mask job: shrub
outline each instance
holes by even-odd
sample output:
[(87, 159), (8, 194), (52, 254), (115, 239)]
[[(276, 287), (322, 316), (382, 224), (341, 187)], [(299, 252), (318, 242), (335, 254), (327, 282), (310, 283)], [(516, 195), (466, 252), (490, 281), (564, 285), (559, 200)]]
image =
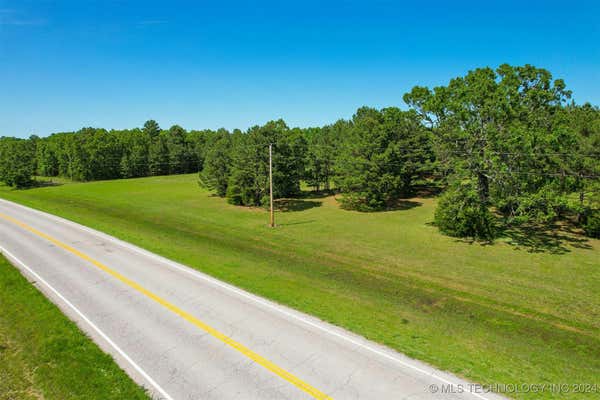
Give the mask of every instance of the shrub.
[(233, 175), (230, 177), (227, 189), (226, 190), (226, 194), (228, 202), (235, 205), (256, 205), (256, 196), (252, 189), (252, 178), (241, 171), (234, 171)]
[(338, 199), (342, 207), (347, 210), (352, 210), (364, 212), (379, 211), (385, 209), (385, 202), (371, 193), (361, 192), (348, 192), (350, 193), (345, 193)]
[(35, 161), (34, 159), (35, 149), (30, 142), (25, 140), (9, 139), (0, 143), (0, 159), (2, 159), (0, 166), (0, 180), (11, 186), (18, 188), (23, 188), (31, 186), (34, 182), (33, 178), (35, 167)]
[(442, 232), (450, 236), (459, 237), (469, 237), (488, 240), (493, 239), (495, 231), (494, 222), (494, 217), (486, 205), (482, 203), (475, 189), (469, 184), (462, 184), (450, 188), (444, 193), (440, 199), (435, 212), (435, 223)]
[(600, 238), (600, 210), (590, 210), (585, 216), (582, 226), (586, 236), (594, 238)]

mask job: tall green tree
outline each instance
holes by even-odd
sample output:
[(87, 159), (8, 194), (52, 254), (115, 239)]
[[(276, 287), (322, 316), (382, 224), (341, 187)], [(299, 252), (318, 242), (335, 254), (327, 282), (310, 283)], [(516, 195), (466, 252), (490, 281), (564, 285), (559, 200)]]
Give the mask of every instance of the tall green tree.
[(148, 164), (149, 174), (154, 176), (161, 175), (167, 175), (169, 172), (169, 149), (168, 149), (165, 136), (162, 132), (157, 122), (153, 120), (149, 120), (144, 123), (143, 132), (149, 137), (148, 154)]
[(223, 130), (218, 132), (206, 142), (207, 150), (204, 156), (203, 169), (199, 174), (199, 182), (201, 186), (215, 192), (218, 196), (222, 197), (226, 196), (228, 184), (230, 177), (231, 162), (232, 140), (228, 132)]
[(273, 190), (275, 198), (285, 198), (300, 194), (300, 180), (304, 173), (306, 142), (301, 132), (297, 131), (292, 132), (282, 120), (268, 122), (264, 125), (250, 128), (245, 135), (233, 135), (232, 163), (226, 196), (232, 204), (255, 206), (268, 204), (269, 185), (268, 176), (269, 161), (268, 146), (273, 143)]
[(515, 67), (504, 64), (494, 70), (490, 68), (481, 68), (471, 71), (465, 76), (452, 79), (448, 85), (434, 88), (416, 87), (403, 98), (434, 130), (434, 143), (439, 164), (456, 181), (469, 181), (474, 186), (482, 205), (487, 206), (493, 205), (506, 216), (514, 220), (532, 220), (543, 222), (556, 217), (565, 198), (561, 195), (561, 183), (550, 175), (556, 171), (558, 159), (554, 155), (568, 150), (571, 139), (561, 119), (557, 117), (570, 95), (561, 79), (554, 80), (548, 71), (529, 65)]
[(342, 132), (348, 128), (348, 121), (340, 120), (333, 125), (328, 125), (321, 128), (309, 128), (304, 131), (307, 143), (305, 174), (305, 179), (308, 185), (313, 186), (318, 192), (321, 188), (329, 192), (335, 169), (335, 161), (338, 156), (342, 138), (338, 133)]
[(39, 142), (36, 147), (36, 157), (38, 174), (42, 176), (57, 176), (59, 173), (59, 161), (57, 157), (57, 151), (55, 141), (48, 138), (37, 141)]
[(195, 169), (197, 173), (197, 159), (190, 148), (190, 144), (187, 140), (187, 132), (181, 127), (177, 125), (173, 125), (164, 135), (168, 153), (169, 166), (168, 173), (171, 174), (178, 174), (191, 172)]
[(600, 109), (587, 103), (581, 106), (572, 104), (564, 110), (570, 132), (574, 138), (572, 148), (576, 150), (564, 153), (562, 159), (564, 167), (568, 172), (568, 190), (577, 194), (575, 199), (571, 198), (570, 209), (575, 213), (577, 222), (588, 236), (600, 238)]
[(85, 154), (84, 139), (80, 132), (78, 133), (66, 133), (61, 135), (58, 139), (61, 146), (61, 150), (59, 153), (59, 158), (61, 175), (67, 177), (72, 180), (86, 180), (88, 175), (85, 161), (87, 158), (87, 154)]
[[(193, 166), (195, 171), (202, 171), (204, 167), (204, 162), (206, 155), (209, 138), (215, 133), (211, 130), (207, 129), (205, 130), (193, 130), (189, 132), (186, 139), (188, 143), (188, 148), (192, 156), (194, 165)], [(224, 128), (222, 131), (227, 132)]]
[(154, 139), (160, 135), (161, 131), (161, 129), (158, 123), (154, 120), (149, 120), (145, 122), (142, 131), (152, 139)]
[(115, 179), (121, 177), (120, 165), (120, 161), (122, 157), (123, 149), (118, 140), (116, 131), (109, 132), (104, 129), (86, 128), (80, 132), (80, 136), (83, 140), (85, 157), (82, 161), (84, 168), (84, 180), (98, 180)]
[(169, 149), (167, 145), (167, 140), (164, 134), (160, 134), (150, 139), (148, 158), (149, 168), (149, 173), (154, 176), (163, 175), (168, 175), (170, 170), (170, 166)]
[(11, 138), (0, 138), (0, 180), (10, 186), (18, 188), (24, 188), (32, 185), (34, 181), (35, 165), (35, 144), (32, 140), (27, 140)]
[(119, 142), (122, 149), (122, 156), (120, 164), (121, 176), (125, 178), (149, 176), (149, 154), (150, 135), (145, 130), (135, 129), (118, 132)]
[(586, 208), (586, 200), (594, 200), (593, 197), (600, 194), (595, 190), (600, 180), (600, 109), (588, 103), (581, 106), (571, 105), (565, 109), (568, 125), (574, 138), (573, 142), (575, 150), (564, 153), (563, 159), (572, 180), (572, 190), (578, 193), (578, 215), (580, 221)]
[(343, 194), (341, 201), (345, 208), (367, 211), (380, 210), (392, 207), (398, 198), (411, 193), (415, 181), (431, 159), (427, 131), (415, 111), (404, 112), (396, 108), (386, 108), (380, 111), (372, 108), (364, 107), (357, 110), (336, 163), (336, 183)]

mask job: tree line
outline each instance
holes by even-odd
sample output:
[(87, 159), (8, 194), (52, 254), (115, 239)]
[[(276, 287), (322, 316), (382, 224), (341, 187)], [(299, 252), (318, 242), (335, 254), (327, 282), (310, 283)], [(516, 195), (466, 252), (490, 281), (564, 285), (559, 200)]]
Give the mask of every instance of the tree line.
[(237, 205), (260, 206), (268, 203), (268, 145), (273, 145), (273, 185), (275, 198), (300, 197), (303, 182), (318, 191), (336, 191), (344, 208), (362, 211), (374, 211), (394, 208), (400, 199), (411, 196), (424, 187), (443, 189), (435, 214), (435, 224), (445, 233), (453, 236), (492, 239), (504, 227), (514, 224), (542, 225), (559, 221), (568, 221), (581, 226), (588, 235), (600, 237), (600, 109), (589, 104), (578, 105), (573, 102), (564, 82), (553, 78), (549, 71), (529, 65), (517, 66), (502, 65), (497, 68), (480, 68), (451, 80), (447, 85), (431, 88), (416, 86), (403, 97), (409, 109), (361, 107), (352, 118), (321, 127), (289, 128), (282, 119), (246, 130), (187, 131), (177, 125), (163, 131), (155, 121), (147, 121), (141, 129), (116, 131), (88, 128), (75, 132), (54, 134), (45, 138), (32, 137), (28, 139), (2, 138), (0, 142), (0, 180), (17, 187), (34, 184), (33, 175), (60, 176), (82, 181), (199, 172), (199, 184)]

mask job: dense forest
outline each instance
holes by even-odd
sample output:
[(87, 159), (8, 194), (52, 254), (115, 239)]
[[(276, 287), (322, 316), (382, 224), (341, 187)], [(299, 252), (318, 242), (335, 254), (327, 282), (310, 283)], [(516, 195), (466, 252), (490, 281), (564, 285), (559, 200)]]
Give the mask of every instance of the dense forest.
[(376, 211), (394, 208), (400, 199), (412, 196), (426, 188), (431, 192), (441, 191), (434, 221), (441, 231), (451, 236), (493, 239), (506, 226), (521, 224), (543, 227), (558, 222), (576, 226), (589, 236), (600, 237), (600, 108), (588, 104), (576, 105), (562, 80), (554, 80), (549, 71), (529, 65), (515, 67), (503, 64), (496, 69), (480, 68), (453, 79), (445, 86), (430, 88), (417, 86), (403, 96), (408, 110), (391, 107), (380, 109), (362, 107), (348, 120), (340, 120), (330, 125), (311, 128), (289, 128), (282, 119), (241, 131), (214, 130), (188, 131), (177, 125), (163, 131), (155, 121), (147, 121), (141, 129), (115, 130), (84, 128), (76, 132), (57, 133), (44, 138), (19, 139), (6, 137), (0, 138), (0, 180), (11, 186), (21, 188), (36, 185), (35, 176), (61, 176), (81, 181), (199, 172), (199, 183), (236, 205), (259, 206), (268, 203), (268, 145), (273, 144), (273, 186), (276, 199), (302, 196), (301, 182), (319, 191), (336, 191), (344, 208), (362, 211)]

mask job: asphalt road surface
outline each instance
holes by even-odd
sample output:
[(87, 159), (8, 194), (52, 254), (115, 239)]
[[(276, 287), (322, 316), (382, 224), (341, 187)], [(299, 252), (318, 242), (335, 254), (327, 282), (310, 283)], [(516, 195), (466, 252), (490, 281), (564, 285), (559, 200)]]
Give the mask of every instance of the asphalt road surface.
[(3, 254), (107, 352), (111, 354), (122, 368), (137, 382), (147, 388), (154, 398), (177, 399), (490, 399), (499, 397), (485, 393), (466, 382), (332, 325), (253, 295), (196, 271), (101, 233), (54, 216), (0, 200), (0, 248)]

